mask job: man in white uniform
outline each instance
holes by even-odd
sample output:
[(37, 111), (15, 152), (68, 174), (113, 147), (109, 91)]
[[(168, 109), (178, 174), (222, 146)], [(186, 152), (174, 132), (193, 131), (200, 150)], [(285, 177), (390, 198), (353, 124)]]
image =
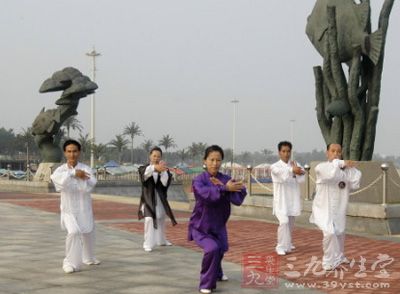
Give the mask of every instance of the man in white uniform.
[(57, 168), (51, 176), (57, 192), (61, 192), (61, 201), (60, 205), (61, 215), (61, 226), (63, 230), (67, 230), (66, 245), (66, 255), (63, 264), (63, 269), (65, 273), (71, 273), (75, 271), (79, 271), (82, 263), (89, 265), (96, 265), (100, 263), (94, 256), (94, 252), (95, 234), (91, 195), (90, 194), (96, 183), (96, 179), (88, 166), (77, 161), (80, 155), (81, 145), (76, 140), (67, 140), (63, 147), (66, 163)]
[(327, 155), (328, 161), (318, 164), (315, 169), (316, 177), (316, 194), (313, 201), (312, 212), (310, 218), (310, 222), (315, 224), (323, 231), (323, 256), (322, 265), (325, 270), (332, 270), (342, 263), (347, 263), (348, 261), (344, 254), (344, 248), (346, 213), (347, 205), (350, 191), (359, 188), (361, 176), (361, 172), (355, 168), (356, 162), (348, 160), (341, 160), (342, 156), (342, 150), (341, 145), (332, 143), (327, 146)]
[(274, 191), (273, 202), (273, 214), (279, 219), (279, 226), (277, 232), (277, 242), (276, 251), (278, 255), (284, 255), (290, 252), (295, 248), (292, 243), (292, 234), (295, 216), (301, 215), (301, 199), (299, 183), (304, 182), (304, 171), (295, 161), (291, 161), (292, 143), (285, 141), (283, 141), (278, 144), (278, 148), (280, 160), (271, 166), (271, 173)]

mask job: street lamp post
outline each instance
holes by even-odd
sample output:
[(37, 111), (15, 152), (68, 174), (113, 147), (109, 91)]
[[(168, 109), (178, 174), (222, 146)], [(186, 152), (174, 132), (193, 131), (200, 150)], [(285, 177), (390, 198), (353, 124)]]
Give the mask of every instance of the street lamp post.
[[(294, 126), (295, 120), (293, 119), (291, 120), (290, 121), (290, 142), (292, 143), (292, 147), (294, 144)], [(291, 151), (292, 157), (291, 155), (293, 161), (294, 159), (295, 161), (294, 150), (294, 149), (293, 146)]]
[(232, 179), (234, 176), (234, 166), (233, 168), (234, 160), (235, 149), (236, 133), (236, 123), (237, 109), (237, 105), (239, 102), (239, 100), (235, 99), (230, 102), (233, 104), (233, 123), (232, 146), (232, 150), (231, 169), (231, 173)]
[[(90, 157), (90, 164), (91, 168), (94, 168), (94, 153), (93, 146), (95, 143), (95, 94), (94, 92), (91, 96), (91, 116), (90, 137), (90, 142), (91, 146)], [(92, 58), (92, 81), (95, 82), (96, 78), (96, 57), (100, 56), (101, 54), (97, 52), (96, 51), (94, 47), (93, 46), (93, 50), (90, 52), (86, 53), (86, 55)]]
[(29, 181), (30, 174), (29, 171), (30, 173), (29, 160), (29, 142), (26, 142), (26, 157), (27, 155), (26, 160), (26, 180)]

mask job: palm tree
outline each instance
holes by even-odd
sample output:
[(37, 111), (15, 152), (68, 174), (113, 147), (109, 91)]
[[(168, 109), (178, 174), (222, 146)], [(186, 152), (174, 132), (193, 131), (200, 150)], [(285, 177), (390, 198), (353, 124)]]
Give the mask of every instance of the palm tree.
[(197, 143), (193, 142), (188, 148), (188, 152), (191, 156), (192, 158), (196, 158), (199, 154), (198, 152)]
[(140, 129), (139, 125), (134, 122), (132, 122), (124, 128), (123, 135), (126, 135), (130, 137), (131, 139), (131, 161), (132, 165), (134, 163), (133, 158), (133, 141), (136, 136), (138, 136), (142, 135), (142, 131)]
[(150, 139), (145, 140), (142, 144), (142, 148), (147, 152), (145, 153), (149, 153), (151, 149), (154, 145), (154, 142)]
[(26, 148), (27, 164), (29, 164), (29, 154), (30, 152), (33, 153), (35, 146), (34, 136), (32, 134), (32, 128), (30, 127), (26, 128), (22, 128), (22, 132), (17, 135), (16, 138), (16, 142), (18, 147), (23, 150), (23, 148)]
[(121, 163), (122, 157), (122, 153), (123, 151), (126, 147), (129, 142), (129, 141), (124, 138), (122, 134), (120, 135), (116, 135), (115, 137), (109, 144), (113, 146), (117, 150), (118, 154), (118, 159), (119, 163)]
[(90, 154), (91, 146), (91, 139), (89, 139), (89, 134), (87, 133), (84, 135), (83, 135), (80, 133), (78, 140), (78, 141), (81, 145), (81, 150), (85, 159), (88, 159), (89, 157), (88, 155)]
[(159, 145), (164, 147), (166, 152), (170, 148), (177, 147), (173, 138), (168, 134), (166, 135), (164, 135), (159, 141)]
[(22, 128), (22, 132), (17, 135), (17, 137), (19, 137), (26, 147), (28, 144), (28, 148), (30, 148), (34, 147), (35, 143), (33, 134), (32, 133), (32, 128), (30, 127), (26, 127), (28, 128)]
[(201, 142), (197, 143), (193, 142), (188, 148), (188, 152), (192, 157), (194, 161), (196, 161), (198, 157), (202, 155), (204, 153), (207, 146), (207, 144)]
[(97, 144), (91, 144), (89, 145), (93, 150), (94, 157), (98, 162), (102, 156), (106, 154), (107, 150), (107, 146), (104, 144), (101, 143)]
[(81, 122), (75, 117), (77, 116), (71, 116), (65, 120), (63, 124), (67, 132), (67, 137), (70, 138), (70, 130), (77, 130), (80, 132), (82, 131), (83, 127), (81, 124)]
[(187, 158), (188, 152), (184, 147), (183, 149), (182, 149), (178, 151), (178, 155), (180, 159), (181, 162), (183, 163), (186, 158)]

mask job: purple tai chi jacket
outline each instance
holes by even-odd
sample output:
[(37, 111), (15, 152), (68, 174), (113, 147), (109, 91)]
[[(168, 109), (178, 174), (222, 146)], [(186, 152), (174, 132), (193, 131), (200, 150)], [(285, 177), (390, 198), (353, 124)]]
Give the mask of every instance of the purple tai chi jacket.
[(190, 219), (189, 226), (188, 237), (189, 241), (194, 240), (194, 234), (197, 236), (212, 237), (218, 239), (225, 253), (228, 249), (228, 244), (226, 226), (231, 210), (231, 203), (238, 206), (241, 205), (247, 193), (245, 187), (239, 192), (230, 192), (226, 190), (225, 184), (231, 179), (230, 176), (220, 173), (216, 174), (216, 178), (222, 182), (225, 186), (215, 185), (210, 181), (210, 175), (208, 172), (204, 172), (193, 179), (192, 187), (196, 202), (195, 206)]

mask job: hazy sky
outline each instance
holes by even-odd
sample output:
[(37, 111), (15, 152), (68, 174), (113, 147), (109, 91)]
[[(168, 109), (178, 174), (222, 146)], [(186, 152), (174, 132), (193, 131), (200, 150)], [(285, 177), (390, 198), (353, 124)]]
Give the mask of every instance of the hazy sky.
[[(229, 101), (236, 99), (241, 100), (238, 106), (236, 147), (239, 152), (244, 150), (255, 151), (264, 148), (274, 149), (279, 140), (290, 139), (290, 120), (294, 120), (294, 147), (300, 151), (310, 151), (315, 148), (322, 149), (324, 144), (315, 116), (314, 81), (312, 67), (321, 64), (322, 60), (310, 43), (305, 34), (306, 19), (314, 4), (315, 0), (112, 0), (40, 0), (2, 0), (0, 13), (1, 67), (1, 83), (0, 90), (1, 104), (0, 127), (13, 128), (17, 133), (30, 125), (43, 106), (53, 108), (60, 93), (39, 94), (38, 90), (42, 82), (54, 72), (68, 66), (74, 66), (91, 77), (91, 63), (85, 53), (91, 51), (93, 44), (102, 55), (98, 60), (97, 82), (99, 86), (96, 97), (97, 128), (96, 132), (97, 142), (107, 143), (131, 121), (138, 123), (146, 136), (136, 139), (136, 145), (149, 138), (157, 141), (165, 134), (171, 134), (180, 149), (194, 142), (218, 143), (224, 147), (232, 146), (232, 128), (233, 106)], [(400, 4), (395, 2), (391, 15), (387, 41), (375, 151), (384, 154), (400, 155), (399, 97), (400, 37)], [(88, 133), (90, 128), (90, 97), (81, 100), (78, 117)], [(372, 0), (373, 16), (373, 27), (377, 26), (377, 19), (383, 0)]]

